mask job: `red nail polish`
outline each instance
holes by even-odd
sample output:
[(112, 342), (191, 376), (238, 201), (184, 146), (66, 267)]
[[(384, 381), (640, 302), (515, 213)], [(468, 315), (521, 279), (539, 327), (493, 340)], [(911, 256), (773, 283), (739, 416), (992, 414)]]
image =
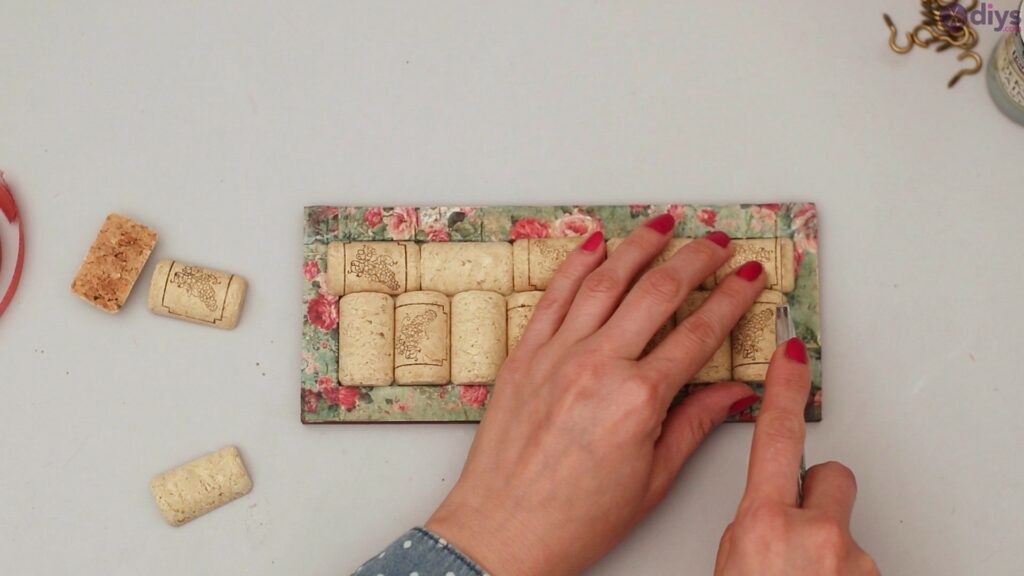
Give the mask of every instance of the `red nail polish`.
[(729, 236), (725, 233), (720, 231), (714, 231), (707, 234), (705, 238), (724, 248), (728, 246), (731, 240)]
[(593, 252), (603, 243), (604, 239), (603, 232), (597, 231), (589, 236), (582, 245), (582, 250), (589, 252)]
[(785, 355), (788, 358), (802, 364), (808, 364), (808, 359), (805, 344), (798, 338), (792, 338), (786, 342)]
[(757, 261), (750, 261), (737, 268), (736, 275), (747, 281), (753, 281), (760, 277), (763, 272), (763, 265)]
[(729, 408), (729, 415), (733, 416), (741, 413), (748, 409), (760, 400), (760, 396), (754, 394), (734, 402)]
[(644, 225), (662, 234), (667, 234), (674, 229), (675, 223), (675, 218), (670, 214), (663, 214), (646, 222)]

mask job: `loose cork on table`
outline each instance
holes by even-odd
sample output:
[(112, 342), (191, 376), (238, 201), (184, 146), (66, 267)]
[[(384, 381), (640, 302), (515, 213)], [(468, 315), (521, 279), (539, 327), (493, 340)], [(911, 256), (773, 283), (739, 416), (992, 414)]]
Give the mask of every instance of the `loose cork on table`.
[(180, 526), (250, 492), (252, 488), (252, 482), (236, 447), (228, 446), (155, 477), (150, 484), (151, 491), (164, 518), (171, 526)]
[(150, 310), (156, 314), (229, 330), (237, 327), (247, 290), (247, 281), (240, 276), (175, 261), (166, 260), (157, 264), (150, 284), (148, 303)]
[(518, 292), (508, 296), (506, 300), (507, 316), (507, 348), (509, 355), (519, 342), (534, 311), (537, 304), (543, 295), (544, 291), (532, 291), (528, 292)]
[[(691, 380), (692, 383), (710, 383), (728, 380), (732, 379), (732, 362), (731, 339), (727, 336), (725, 340), (708, 361), (694, 376)], [(688, 295), (676, 313), (676, 320), (677, 326), (683, 324), (685, 319), (698, 309), (710, 296), (709, 292), (698, 291)]]
[(395, 307), (394, 300), (388, 293), (362, 292), (347, 295), (339, 300), (339, 380), (343, 386), (388, 386), (394, 382), (394, 323)]
[(507, 242), (434, 242), (421, 245), (421, 289), (440, 292), (452, 296), (464, 291), (491, 291), (506, 295), (513, 292), (513, 268), (512, 245)]
[(451, 301), (452, 314), (451, 331), (451, 379), (453, 384), (486, 384), (493, 383), (507, 354), (506, 299), (501, 293), (482, 291), (469, 291), (456, 294)]
[(732, 355), (732, 375), (734, 379), (745, 382), (763, 382), (766, 375), (771, 358), (776, 348), (776, 307), (787, 302), (785, 295), (780, 292), (772, 290), (765, 290), (758, 297), (753, 305), (738, 322), (731, 335)]
[(398, 295), (395, 304), (395, 383), (401, 385), (444, 385), (449, 383), (451, 371), (450, 354), (450, 329), (451, 311), (449, 298), (442, 293), (429, 291), (417, 291)]
[(118, 214), (109, 214), (84, 259), (71, 286), (72, 292), (94, 306), (110, 313), (116, 313), (122, 308), (155, 246), (158, 234), (150, 228)]
[(570, 238), (554, 238), (520, 239), (513, 242), (514, 276), (514, 287), (517, 292), (544, 290), (559, 267), (570, 254), (584, 241), (584, 237), (574, 237)]

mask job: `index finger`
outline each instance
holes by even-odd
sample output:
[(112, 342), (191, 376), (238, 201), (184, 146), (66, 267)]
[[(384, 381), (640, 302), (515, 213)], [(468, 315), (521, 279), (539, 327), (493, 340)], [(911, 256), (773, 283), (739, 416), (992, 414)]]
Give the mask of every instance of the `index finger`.
[(745, 501), (764, 499), (794, 507), (797, 503), (797, 487), (805, 436), (804, 412), (810, 388), (810, 369), (805, 345), (797, 338), (793, 338), (777, 348), (773, 356), (766, 379), (762, 407), (756, 421), (749, 464)]

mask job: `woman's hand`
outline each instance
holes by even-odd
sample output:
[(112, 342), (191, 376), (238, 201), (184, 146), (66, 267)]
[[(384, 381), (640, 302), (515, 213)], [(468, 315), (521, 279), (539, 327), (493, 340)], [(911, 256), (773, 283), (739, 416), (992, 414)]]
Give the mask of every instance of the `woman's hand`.
[(880, 574), (874, 562), (854, 541), (850, 533), (849, 525), (856, 494), (856, 480), (851, 471), (839, 463), (831, 462), (813, 467), (808, 471), (804, 484), (803, 502), (799, 502), (797, 484), (805, 434), (804, 411), (810, 384), (810, 374), (804, 345), (795, 338), (779, 348), (772, 359), (767, 378), (763, 403), (756, 423), (748, 473), (747, 487), (735, 520), (725, 531), (721, 543), (715, 572), (716, 576), (737, 575), (829, 576), (834, 575), (866, 576)]
[(666, 263), (643, 274), (649, 263), (666, 247), (675, 220), (663, 214), (633, 232), (606, 261), (603, 237), (597, 232), (566, 260), (544, 294), (521, 340), (502, 368), (486, 415), (473, 444), (460, 480), (427, 524), (427, 528), (445, 538), (492, 573), (502, 576), (576, 574), (607, 553), (666, 493), (686, 459), (731, 410), (751, 405), (752, 390), (740, 383), (720, 383), (698, 391), (670, 411), (670, 404), (683, 385), (703, 366), (766, 285), (761, 264), (749, 263), (722, 281), (706, 302), (645, 357), (640, 357), (647, 343), (693, 290), (733, 255), (727, 236), (719, 232), (687, 244)]

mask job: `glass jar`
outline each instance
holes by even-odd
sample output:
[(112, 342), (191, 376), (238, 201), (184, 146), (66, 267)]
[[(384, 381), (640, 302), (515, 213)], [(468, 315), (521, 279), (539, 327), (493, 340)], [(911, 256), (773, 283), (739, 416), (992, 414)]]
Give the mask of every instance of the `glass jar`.
[[(990, 59), (988, 70), (988, 86), (993, 99), (999, 108), (1012, 119), (1019, 123), (1024, 124), (1024, 25), (1018, 25), (1017, 30), (1009, 34), (998, 43)], [(1024, 16), (1024, 1), (1020, 11)]]

